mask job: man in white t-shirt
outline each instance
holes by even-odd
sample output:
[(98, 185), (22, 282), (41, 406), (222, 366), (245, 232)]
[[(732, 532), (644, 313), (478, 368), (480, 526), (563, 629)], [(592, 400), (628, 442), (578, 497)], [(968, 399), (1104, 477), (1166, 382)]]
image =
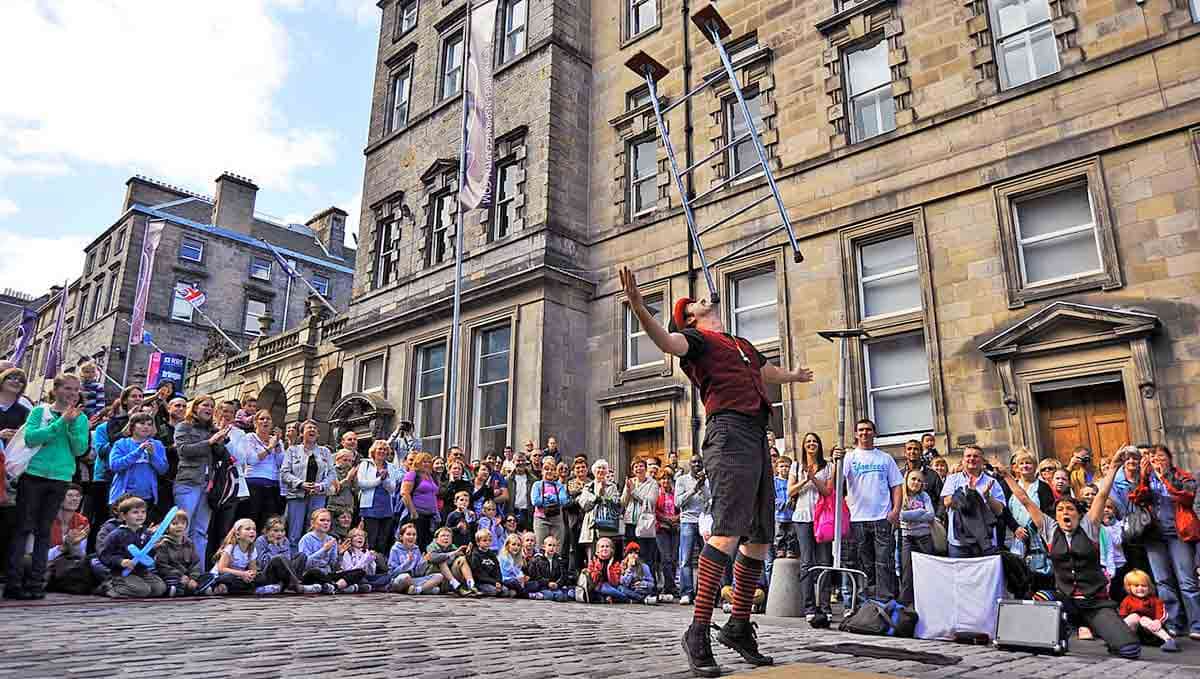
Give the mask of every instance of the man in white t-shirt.
[[(885, 601), (896, 598), (898, 591), (895, 564), (895, 530), (898, 525), (903, 478), (895, 459), (889, 454), (875, 447), (876, 426), (869, 418), (857, 421), (855, 431), (856, 447), (844, 455), (840, 471), (844, 475), (846, 500), (850, 513), (853, 537), (858, 549), (859, 564), (868, 575), (868, 596)], [(833, 453), (835, 461), (843, 457), (842, 449), (835, 449)]]

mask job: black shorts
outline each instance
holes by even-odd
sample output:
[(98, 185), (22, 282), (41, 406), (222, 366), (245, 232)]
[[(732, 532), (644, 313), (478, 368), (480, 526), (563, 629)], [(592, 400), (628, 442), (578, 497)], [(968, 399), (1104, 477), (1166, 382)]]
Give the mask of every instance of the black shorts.
[(766, 436), (765, 419), (734, 412), (722, 412), (708, 418), (702, 449), (705, 472), (711, 491), (712, 536), (745, 538), (752, 544), (770, 544), (774, 537), (774, 482)]

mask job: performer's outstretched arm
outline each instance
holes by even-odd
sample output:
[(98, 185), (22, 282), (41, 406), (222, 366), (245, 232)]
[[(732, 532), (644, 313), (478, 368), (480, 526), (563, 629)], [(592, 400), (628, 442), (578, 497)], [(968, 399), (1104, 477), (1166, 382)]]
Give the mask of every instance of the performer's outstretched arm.
[(688, 350), (688, 341), (682, 334), (668, 332), (647, 308), (639, 290), (633, 273), (626, 267), (622, 267), (620, 271), (620, 278), (631, 309), (636, 316), (647, 335), (661, 351), (678, 356), (684, 356)]
[(810, 382), (813, 378), (813, 371), (803, 366), (791, 371), (785, 370), (779, 366), (772, 364), (767, 364), (761, 370), (761, 374), (764, 382), (774, 384), (781, 384), (799, 382)]

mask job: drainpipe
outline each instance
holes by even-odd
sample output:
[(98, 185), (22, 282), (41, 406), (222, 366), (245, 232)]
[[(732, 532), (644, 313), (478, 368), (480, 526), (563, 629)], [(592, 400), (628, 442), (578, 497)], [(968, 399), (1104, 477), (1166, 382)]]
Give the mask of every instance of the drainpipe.
[[(692, 64), (690, 50), (690, 0), (683, 0), (681, 10), (683, 45), (683, 93), (691, 92)], [(699, 455), (701, 445), (700, 432), (701, 428), (700, 405), (697, 388), (689, 380), (690, 410), (690, 430), (692, 455)], [(685, 132), (685, 167), (691, 167), (694, 161), (693, 134), (693, 109), (692, 98), (684, 102)], [(687, 243), (687, 265), (688, 297), (695, 299), (697, 283), (697, 273), (695, 265), (695, 245), (689, 233), (684, 235)], [(688, 173), (684, 179), (689, 200), (695, 196), (692, 172)], [(664, 306), (670, 314), (671, 304), (669, 300)]]

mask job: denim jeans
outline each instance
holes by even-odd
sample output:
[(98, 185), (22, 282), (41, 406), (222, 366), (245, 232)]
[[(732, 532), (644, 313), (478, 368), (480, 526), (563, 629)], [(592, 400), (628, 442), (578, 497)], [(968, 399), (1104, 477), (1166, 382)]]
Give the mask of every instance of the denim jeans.
[(596, 591), (600, 597), (611, 597), (614, 603), (641, 603), (644, 599), (646, 595), (638, 592), (631, 588), (623, 586), (615, 586), (608, 583), (604, 583), (599, 586)]
[(948, 558), (978, 558), (986, 555), (983, 549), (976, 545), (966, 546), (960, 546), (952, 544), (948, 544)]
[(664, 529), (660, 528), (656, 534), (657, 549), (660, 562), (662, 577), (661, 592), (673, 594), (678, 591), (676, 576), (677, 566), (677, 557), (679, 553), (680, 533), (678, 528)]
[(680, 527), (678, 556), (680, 589), (681, 596), (695, 597), (695, 588), (693, 562), (692, 555), (702, 547), (701, 537), (699, 531), (699, 523), (681, 523)]
[(934, 548), (932, 535), (904, 535), (902, 539), (902, 562), (901, 591), (899, 601), (905, 605), (911, 606), (914, 602), (914, 592), (912, 562), (912, 553), (929, 554), (934, 554)]
[(857, 547), (860, 566), (868, 575), (869, 582), (867, 596), (883, 601), (896, 598), (897, 588), (894, 553), (895, 548), (894, 532), (892, 524), (886, 519), (873, 521), (851, 522), (852, 530)]
[(1166, 626), (1186, 631), (1200, 631), (1200, 587), (1197, 580), (1194, 546), (1174, 536), (1156, 539), (1145, 545), (1159, 597), (1163, 600), (1167, 615)]
[(298, 542), (307, 530), (311, 512), (325, 507), (327, 499), (323, 494), (295, 499), (288, 499), (285, 512), (288, 538), (294, 550), (298, 549)]
[[(25, 473), (17, 481), (16, 519), (17, 523), (9, 548), (6, 586), (15, 592), (23, 590), (40, 592), (44, 590), (52, 524), (66, 494), (67, 482), (50, 479)], [(29, 578), (22, 583), (24, 572), (23, 564), (26, 544), (31, 533), (34, 539)]]
[(181, 510), (187, 512), (189, 519), (189, 536), (193, 543), (200, 560), (201, 571), (207, 570), (206, 559), (206, 552), (209, 523), (211, 518), (211, 510), (207, 501), (207, 491), (205, 486), (197, 486), (175, 483), (173, 488), (175, 503)]
[(821, 583), (822, 587), (819, 593), (814, 590), (820, 573), (809, 570), (815, 566), (832, 566), (832, 543), (816, 543), (812, 522), (793, 522), (792, 527), (801, 563), (800, 579), (801, 609), (805, 614), (814, 613), (818, 610), (829, 612), (830, 608), (830, 601), (833, 584), (840, 576), (830, 573), (823, 578)]

